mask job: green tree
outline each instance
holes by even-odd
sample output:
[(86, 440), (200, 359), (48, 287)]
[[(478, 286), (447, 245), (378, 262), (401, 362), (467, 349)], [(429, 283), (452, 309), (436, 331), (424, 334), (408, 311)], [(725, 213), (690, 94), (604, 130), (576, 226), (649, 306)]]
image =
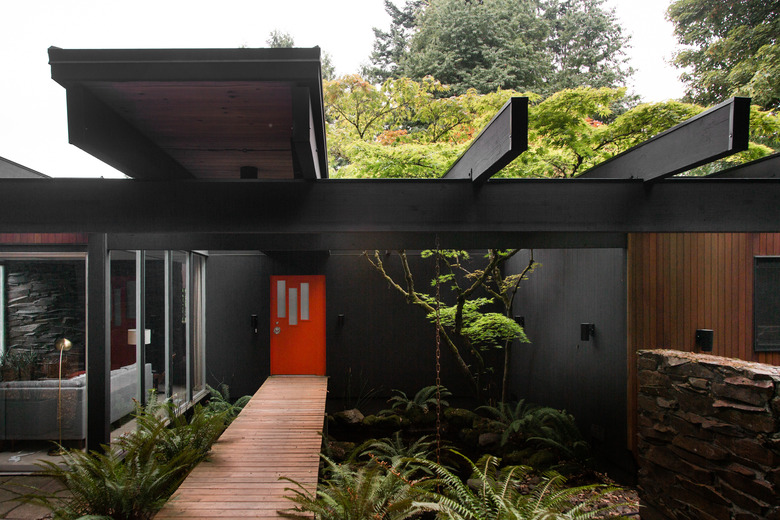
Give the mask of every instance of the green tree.
[[(405, 251), (397, 251), (402, 271), (401, 282), (395, 280), (386, 267), (381, 254), (376, 250), (373, 255), (363, 254), (371, 265), (388, 283), (390, 287), (400, 293), (408, 303), (420, 307), (437, 330), (444, 349), (449, 352), (477, 399), (497, 398), (506, 394), (507, 372), (499, 382), (495, 377), (496, 371), (488, 360), (488, 352), (508, 348), (513, 341), (529, 342), (523, 330), (511, 316), (512, 304), (520, 283), (535, 266), (533, 259), (522, 273), (515, 275), (504, 275), (504, 266), (519, 250), (506, 250), (490, 249), (485, 256), (483, 265), (474, 268), (467, 251), (439, 250), (423, 251), (422, 257), (436, 260), (437, 275), (428, 286), (432, 293), (427, 292), (417, 285)], [(505, 355), (505, 365), (510, 358)], [(500, 304), (500, 313), (495, 307)]]
[[(391, 79), (377, 87), (357, 76), (348, 76), (325, 84), (325, 98), (329, 127), (328, 145), (333, 177), (426, 178), (441, 177), (510, 96), (522, 95), (513, 90), (500, 90), (482, 96), (472, 89), (453, 97), (450, 89), (429, 76), (419, 83), (407, 78)], [(529, 97), (529, 149), (498, 173), (497, 177), (571, 178), (604, 161), (701, 112), (706, 107), (677, 101), (669, 101), (631, 106), (632, 98), (622, 89), (578, 87), (557, 92), (545, 98), (529, 93), (521, 94)], [(694, 170), (689, 174), (700, 175), (762, 157), (780, 148), (780, 116), (753, 106), (751, 113), (751, 142), (749, 150)]]
[(548, 32), (547, 52), (552, 68), (545, 80), (545, 88), (537, 91), (548, 94), (562, 90), (585, 86), (597, 88), (623, 86), (633, 71), (627, 64), (627, 57), (623, 50), (628, 44), (628, 38), (623, 34), (613, 10), (603, 9), (604, 0), (545, 0), (543, 4), (542, 18), (546, 21)]
[[(284, 32), (274, 29), (270, 34), (265, 43), (271, 48), (290, 48), (295, 46), (295, 44), (293, 36), (286, 32)], [(321, 68), (323, 80), (331, 80), (335, 78), (335, 67), (332, 62), (332, 58), (329, 53), (323, 51), (321, 58)]]
[(631, 72), (621, 48), (628, 42), (613, 13), (602, 8), (603, 0), (434, 0), (427, 2), (408, 0), (402, 9), (386, 3), (386, 9), (392, 20), (389, 33), (375, 29), (376, 38), (370, 66), (365, 71), (373, 81), (382, 81), (387, 78), (405, 76), (418, 80), (430, 74), (451, 87), (454, 94), (462, 94), (472, 87), (482, 94), (501, 89), (531, 90), (545, 94), (564, 88), (586, 85), (596, 87), (621, 85)]
[(373, 28), (375, 39), (370, 57), (371, 65), (363, 67), (361, 74), (374, 83), (383, 83), (388, 79), (395, 76), (397, 66), (408, 49), (409, 40), (416, 26), (416, 17), (426, 4), (426, 0), (407, 0), (402, 8), (397, 7), (392, 0), (384, 0), (385, 11), (391, 18), (390, 31), (383, 31), (375, 27)]
[(270, 34), (267, 40), (266, 39), (266, 44), (271, 48), (290, 48), (295, 46), (294, 39), (289, 33), (274, 29)]
[(765, 110), (780, 107), (780, 0), (749, 0), (726, 2), (719, 0), (677, 0), (668, 7), (667, 17), (675, 25), (675, 34), (682, 49), (676, 53), (673, 63), (683, 70), (681, 77), (687, 84), (686, 99), (699, 104), (710, 105), (721, 101), (732, 95), (746, 95), (752, 97), (754, 102)]

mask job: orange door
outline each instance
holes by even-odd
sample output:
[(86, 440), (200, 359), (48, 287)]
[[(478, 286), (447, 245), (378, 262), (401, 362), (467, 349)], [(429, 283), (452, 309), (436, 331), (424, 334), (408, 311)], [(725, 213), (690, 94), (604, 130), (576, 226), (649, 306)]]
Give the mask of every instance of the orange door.
[(271, 276), (271, 312), (270, 369), (272, 375), (289, 375), (294, 374), (317, 375), (325, 375), (326, 366), (325, 347), (326, 342), (325, 309), (325, 277), (320, 275), (308, 276)]

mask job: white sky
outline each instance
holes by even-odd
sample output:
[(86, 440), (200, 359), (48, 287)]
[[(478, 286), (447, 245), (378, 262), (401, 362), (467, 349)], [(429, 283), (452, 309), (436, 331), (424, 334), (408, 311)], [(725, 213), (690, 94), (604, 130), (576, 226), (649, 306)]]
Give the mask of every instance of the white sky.
[[(337, 74), (356, 73), (361, 63), (367, 62), (373, 43), (373, 27), (388, 28), (390, 19), (384, 12), (382, 0), (135, 0), (131, 2), (112, 0), (0, 0), (0, 156), (51, 176), (121, 176), (113, 169), (68, 143), (65, 90), (51, 79), (47, 53), (48, 46), (67, 48), (199, 48), (264, 47), (270, 32), (275, 29), (290, 33), (298, 46), (307, 47), (318, 45), (332, 56)], [(626, 32), (632, 35), (631, 64), (636, 69), (633, 88), (646, 102), (681, 97), (683, 89), (677, 80), (678, 71), (667, 64), (674, 47), (671, 24), (664, 20), (664, 11), (671, 0), (607, 0), (606, 5), (614, 7)]]

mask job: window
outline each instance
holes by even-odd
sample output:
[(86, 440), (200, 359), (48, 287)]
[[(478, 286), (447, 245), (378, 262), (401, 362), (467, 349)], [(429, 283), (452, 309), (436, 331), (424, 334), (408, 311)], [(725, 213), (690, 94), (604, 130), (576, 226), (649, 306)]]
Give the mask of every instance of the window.
[(780, 351), (780, 257), (754, 257), (754, 350), (758, 352), (775, 351)]
[(0, 264), (0, 360), (2, 360), (5, 352), (5, 299), (6, 301), (5, 292), (5, 265)]

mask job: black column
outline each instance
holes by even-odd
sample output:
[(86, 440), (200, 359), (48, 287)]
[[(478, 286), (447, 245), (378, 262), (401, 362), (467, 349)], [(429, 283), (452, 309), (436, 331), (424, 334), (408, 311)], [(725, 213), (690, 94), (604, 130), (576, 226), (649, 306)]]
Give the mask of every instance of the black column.
[(110, 270), (107, 233), (90, 233), (88, 239), (87, 274), (87, 344), (86, 348), (87, 368), (86, 372), (87, 388), (87, 423), (86, 446), (88, 450), (98, 450), (102, 444), (110, 444), (110, 320), (109, 311)]

